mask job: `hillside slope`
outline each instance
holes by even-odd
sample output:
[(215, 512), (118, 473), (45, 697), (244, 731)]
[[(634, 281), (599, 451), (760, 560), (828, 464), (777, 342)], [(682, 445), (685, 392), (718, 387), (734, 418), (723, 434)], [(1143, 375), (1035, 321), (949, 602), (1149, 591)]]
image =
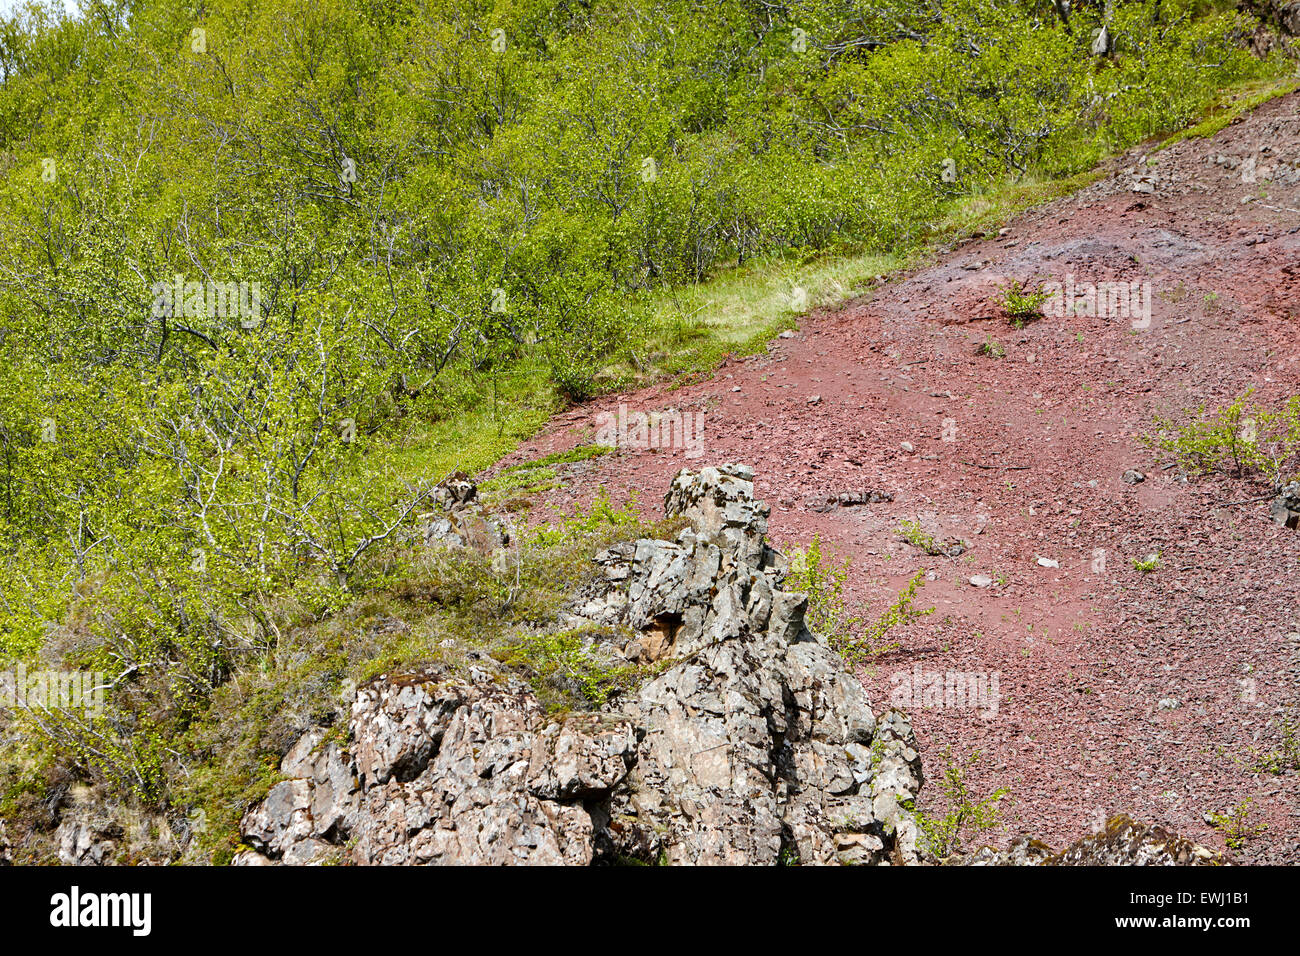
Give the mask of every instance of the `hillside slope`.
[[(639, 489), (646, 513), (657, 511), (654, 495), (679, 468), (736, 460), (755, 466), (758, 493), (773, 503), (770, 535), (776, 544), (820, 538), (851, 561), (850, 597), (879, 610), (919, 568), (929, 572), (920, 600), (938, 609), (860, 672), (872, 699), (883, 703), (916, 672), (999, 673), (1002, 698), (995, 712), (920, 706), (911, 711), (923, 753), (984, 754), (969, 774), (976, 793), (1006, 785), (1015, 803), (995, 844), (1027, 825), (1055, 844), (1121, 810), (1221, 847), (1208, 818), (1246, 802), (1252, 832), (1241, 853), (1250, 862), (1300, 863), (1300, 775), (1260, 767), (1283, 743), (1283, 721), (1298, 698), (1300, 623), (1293, 587), (1300, 537), (1270, 517), (1267, 486), (1228, 475), (1196, 476), (1140, 440), (1155, 433), (1154, 417), (1222, 407), (1249, 389), (1261, 408), (1275, 408), (1300, 386), (1300, 94), (1269, 103), (1208, 139), (1187, 139), (1146, 157), (1140, 148), (1114, 162), (1107, 177), (1072, 197), (1029, 211), (995, 235), (965, 242), (845, 309), (808, 315), (798, 334), (749, 359), (726, 362), (705, 382), (612, 395), (567, 412), (503, 466), (590, 442), (607, 413), (703, 412), (702, 458), (682, 447), (653, 448), (633, 434), (617, 453), (565, 466), (563, 486), (548, 493), (533, 519), (590, 499), (601, 486), (615, 496)], [(1018, 329), (1006, 320), (997, 289), (1009, 281), (1065, 284), (1072, 281), (1150, 284), (1150, 319), (1054, 314)], [(915, 521), (934, 538), (965, 541), (959, 557), (926, 555), (897, 534), (902, 521)], [(892, 500), (854, 506), (828, 503), (835, 495), (884, 491)], [(1158, 551), (1158, 569), (1145, 573), (1134, 566)], [(1006, 353), (1001, 357), (978, 351), (991, 339)]]

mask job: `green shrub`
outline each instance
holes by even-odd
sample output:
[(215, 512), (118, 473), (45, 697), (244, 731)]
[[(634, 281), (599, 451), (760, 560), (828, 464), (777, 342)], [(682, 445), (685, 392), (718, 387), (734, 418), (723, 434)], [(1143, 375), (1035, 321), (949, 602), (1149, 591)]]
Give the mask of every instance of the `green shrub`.
[(938, 789), (946, 799), (947, 811), (941, 816), (933, 816), (924, 812), (918, 812), (917, 817), (926, 851), (941, 860), (959, 852), (982, 833), (998, 825), (1001, 801), (1010, 793), (1006, 788), (999, 788), (985, 797), (977, 797), (971, 790), (965, 776), (980, 757), (977, 749), (964, 760), (954, 759), (950, 744), (942, 751), (943, 773)]
[(1294, 478), (1300, 466), (1300, 396), (1292, 396), (1275, 410), (1261, 408), (1248, 400), (1255, 390), (1250, 389), (1222, 409), (1208, 414), (1203, 407), (1182, 425), (1161, 417), (1156, 418), (1157, 433), (1146, 440), (1188, 470), (1201, 474), (1220, 472), (1240, 477), (1255, 476), (1277, 487)]

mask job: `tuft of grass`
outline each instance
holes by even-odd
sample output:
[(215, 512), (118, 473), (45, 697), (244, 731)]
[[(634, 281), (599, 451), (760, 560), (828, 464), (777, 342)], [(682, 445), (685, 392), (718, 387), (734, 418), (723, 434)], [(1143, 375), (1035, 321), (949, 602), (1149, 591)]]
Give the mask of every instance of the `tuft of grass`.
[(614, 451), (612, 447), (595, 444), (582, 444), (568, 450), (551, 454), (538, 459), (506, 467), (497, 474), (479, 483), (479, 492), (486, 496), (512, 492), (535, 493), (554, 487), (558, 479), (557, 466), (591, 460)]
[(930, 556), (945, 557), (952, 557), (959, 553), (957, 549), (966, 547), (965, 542), (941, 542), (924, 530), (919, 522), (903, 518), (896, 532), (900, 538)]
[(1145, 575), (1153, 573), (1159, 569), (1161, 565), (1161, 552), (1158, 550), (1142, 559), (1133, 559), (1132, 562), (1134, 569)]
[(576, 700), (588, 708), (599, 708), (614, 698), (630, 692), (674, 662), (666, 659), (651, 665), (632, 664), (615, 657), (605, 634), (593, 628), (581, 628), (555, 633), (522, 633), (495, 652), (496, 658), (503, 664), (526, 673), (539, 700), (548, 711), (555, 712), (573, 709)]

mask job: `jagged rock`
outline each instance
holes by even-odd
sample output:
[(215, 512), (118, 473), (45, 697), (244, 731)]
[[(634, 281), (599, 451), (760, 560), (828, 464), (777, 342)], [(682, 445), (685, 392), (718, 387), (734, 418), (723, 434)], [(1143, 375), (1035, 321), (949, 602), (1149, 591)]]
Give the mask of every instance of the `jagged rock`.
[(1122, 813), (1110, 818), (1102, 832), (1084, 837), (1065, 850), (1042, 861), (1044, 865), (1126, 866), (1225, 865), (1231, 862), (1222, 854), (1172, 833), (1156, 825), (1138, 823)]
[(353, 704), (346, 752), (318, 728), (303, 736), (281, 762), (285, 778), (243, 819), (244, 864), (320, 862), (344, 851), (354, 863), (586, 863), (624, 858), (661, 859), (676, 863), (918, 863), (913, 805), (923, 781), (914, 736), (903, 714), (891, 710), (878, 725), (860, 683), (804, 622), (807, 597), (783, 590), (786, 560), (764, 542), (769, 509), (753, 497), (753, 472), (742, 465), (680, 472), (665, 497), (665, 511), (690, 523), (674, 541), (638, 540), (598, 554), (599, 581), (576, 598), (570, 617), (636, 635), (613, 646), (624, 658), (661, 662), (663, 673), (601, 712), (548, 717), (527, 685), (486, 663), (459, 675), (444, 669), (381, 676), (360, 688)]
[(509, 531), (494, 518), (486, 513), (478, 501), (477, 487), (465, 474), (457, 472), (445, 479), (434, 489), (433, 498), (437, 510), (421, 515), (423, 540), (426, 546), (438, 546), (455, 548), (468, 547), (486, 554), (505, 548), (510, 542)]
[(1024, 836), (1015, 839), (1007, 850), (1000, 851), (985, 847), (960, 861), (963, 865), (1032, 866), (1179, 866), (1230, 865), (1231, 861), (1222, 854), (1174, 834), (1156, 825), (1137, 823), (1127, 815), (1121, 814), (1109, 818), (1103, 831), (1081, 838), (1064, 851), (1056, 852), (1040, 841)]
[(65, 865), (100, 866), (112, 863), (124, 832), (120, 824), (107, 813), (91, 805), (84, 805), (65, 812), (55, 833), (58, 849), (58, 860)]
[(359, 689), (351, 714), (351, 756), (331, 742), (322, 747), (320, 729), (305, 734), (284, 759), (280, 770), (288, 777), (242, 820), (243, 837), (255, 852), (241, 855), (240, 864), (320, 862), (347, 844), (351, 862), (378, 864), (433, 863), (588, 863), (592, 861), (594, 823), (583, 801), (603, 799), (625, 777), (637, 742), (631, 723), (612, 714), (575, 714), (562, 719), (548, 717), (526, 685), (485, 667), (476, 667), (464, 678), (437, 670), (380, 677)]

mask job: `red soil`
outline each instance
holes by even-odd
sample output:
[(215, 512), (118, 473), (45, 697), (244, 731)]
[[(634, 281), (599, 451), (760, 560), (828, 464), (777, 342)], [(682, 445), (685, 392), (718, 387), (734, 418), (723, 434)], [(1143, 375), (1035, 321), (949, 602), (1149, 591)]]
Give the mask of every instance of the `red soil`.
[[(1028, 211), (998, 235), (966, 241), (843, 308), (808, 315), (794, 338), (774, 340), (765, 354), (727, 361), (704, 383), (611, 395), (559, 416), (505, 465), (591, 441), (597, 413), (618, 409), (704, 411), (705, 454), (689, 460), (683, 450), (627, 450), (567, 467), (567, 485), (543, 502), (569, 511), (604, 486), (616, 499), (635, 488), (648, 516), (678, 469), (738, 460), (756, 468), (757, 493), (772, 505), (770, 536), (777, 545), (820, 538), (840, 556), (851, 558), (850, 596), (865, 617), (875, 617), (919, 568), (932, 572), (917, 601), (937, 612), (890, 635), (902, 645), (860, 672), (878, 710), (887, 706), (899, 671), (1001, 672), (997, 714), (950, 708), (912, 708), (934, 806), (944, 747), (983, 754), (968, 776), (978, 794), (1005, 785), (1013, 802), (1001, 828), (982, 838), (996, 845), (1025, 830), (1059, 848), (1120, 810), (1215, 846), (1224, 842), (1203, 816), (1254, 798), (1253, 820), (1269, 827), (1235, 855), (1248, 862), (1300, 863), (1300, 775), (1252, 772), (1252, 753), (1278, 749), (1282, 708), (1299, 702), (1300, 626), (1300, 535), (1270, 521), (1267, 502), (1234, 504), (1268, 489), (1223, 478), (1188, 478), (1140, 441), (1155, 415), (1222, 406), (1250, 387), (1265, 406), (1300, 392), (1300, 183), (1266, 183), (1264, 170), (1300, 165), (1300, 94), (1270, 102), (1209, 140), (1188, 140), (1155, 155), (1155, 192), (1132, 191), (1139, 149), (1112, 162), (1109, 176), (1071, 197)], [(991, 288), (1006, 278), (1064, 283), (1069, 273), (1075, 282), (1150, 281), (1153, 292), (1150, 327), (1088, 315), (1051, 316), (1015, 331), (997, 308)], [(929, 557), (897, 537), (903, 519), (917, 520), (937, 538), (964, 538), (970, 549), (957, 558)], [(873, 490), (893, 494), (891, 502), (814, 511), (830, 494)], [(1215, 159), (1257, 159), (1257, 183)], [(1162, 567), (1144, 576), (1131, 563), (1158, 549)], [(989, 335), (1007, 348), (1003, 359), (976, 353)], [(1124, 483), (1126, 468), (1146, 473), (1142, 484)], [(982, 589), (968, 583), (973, 574), (997, 579)]]

